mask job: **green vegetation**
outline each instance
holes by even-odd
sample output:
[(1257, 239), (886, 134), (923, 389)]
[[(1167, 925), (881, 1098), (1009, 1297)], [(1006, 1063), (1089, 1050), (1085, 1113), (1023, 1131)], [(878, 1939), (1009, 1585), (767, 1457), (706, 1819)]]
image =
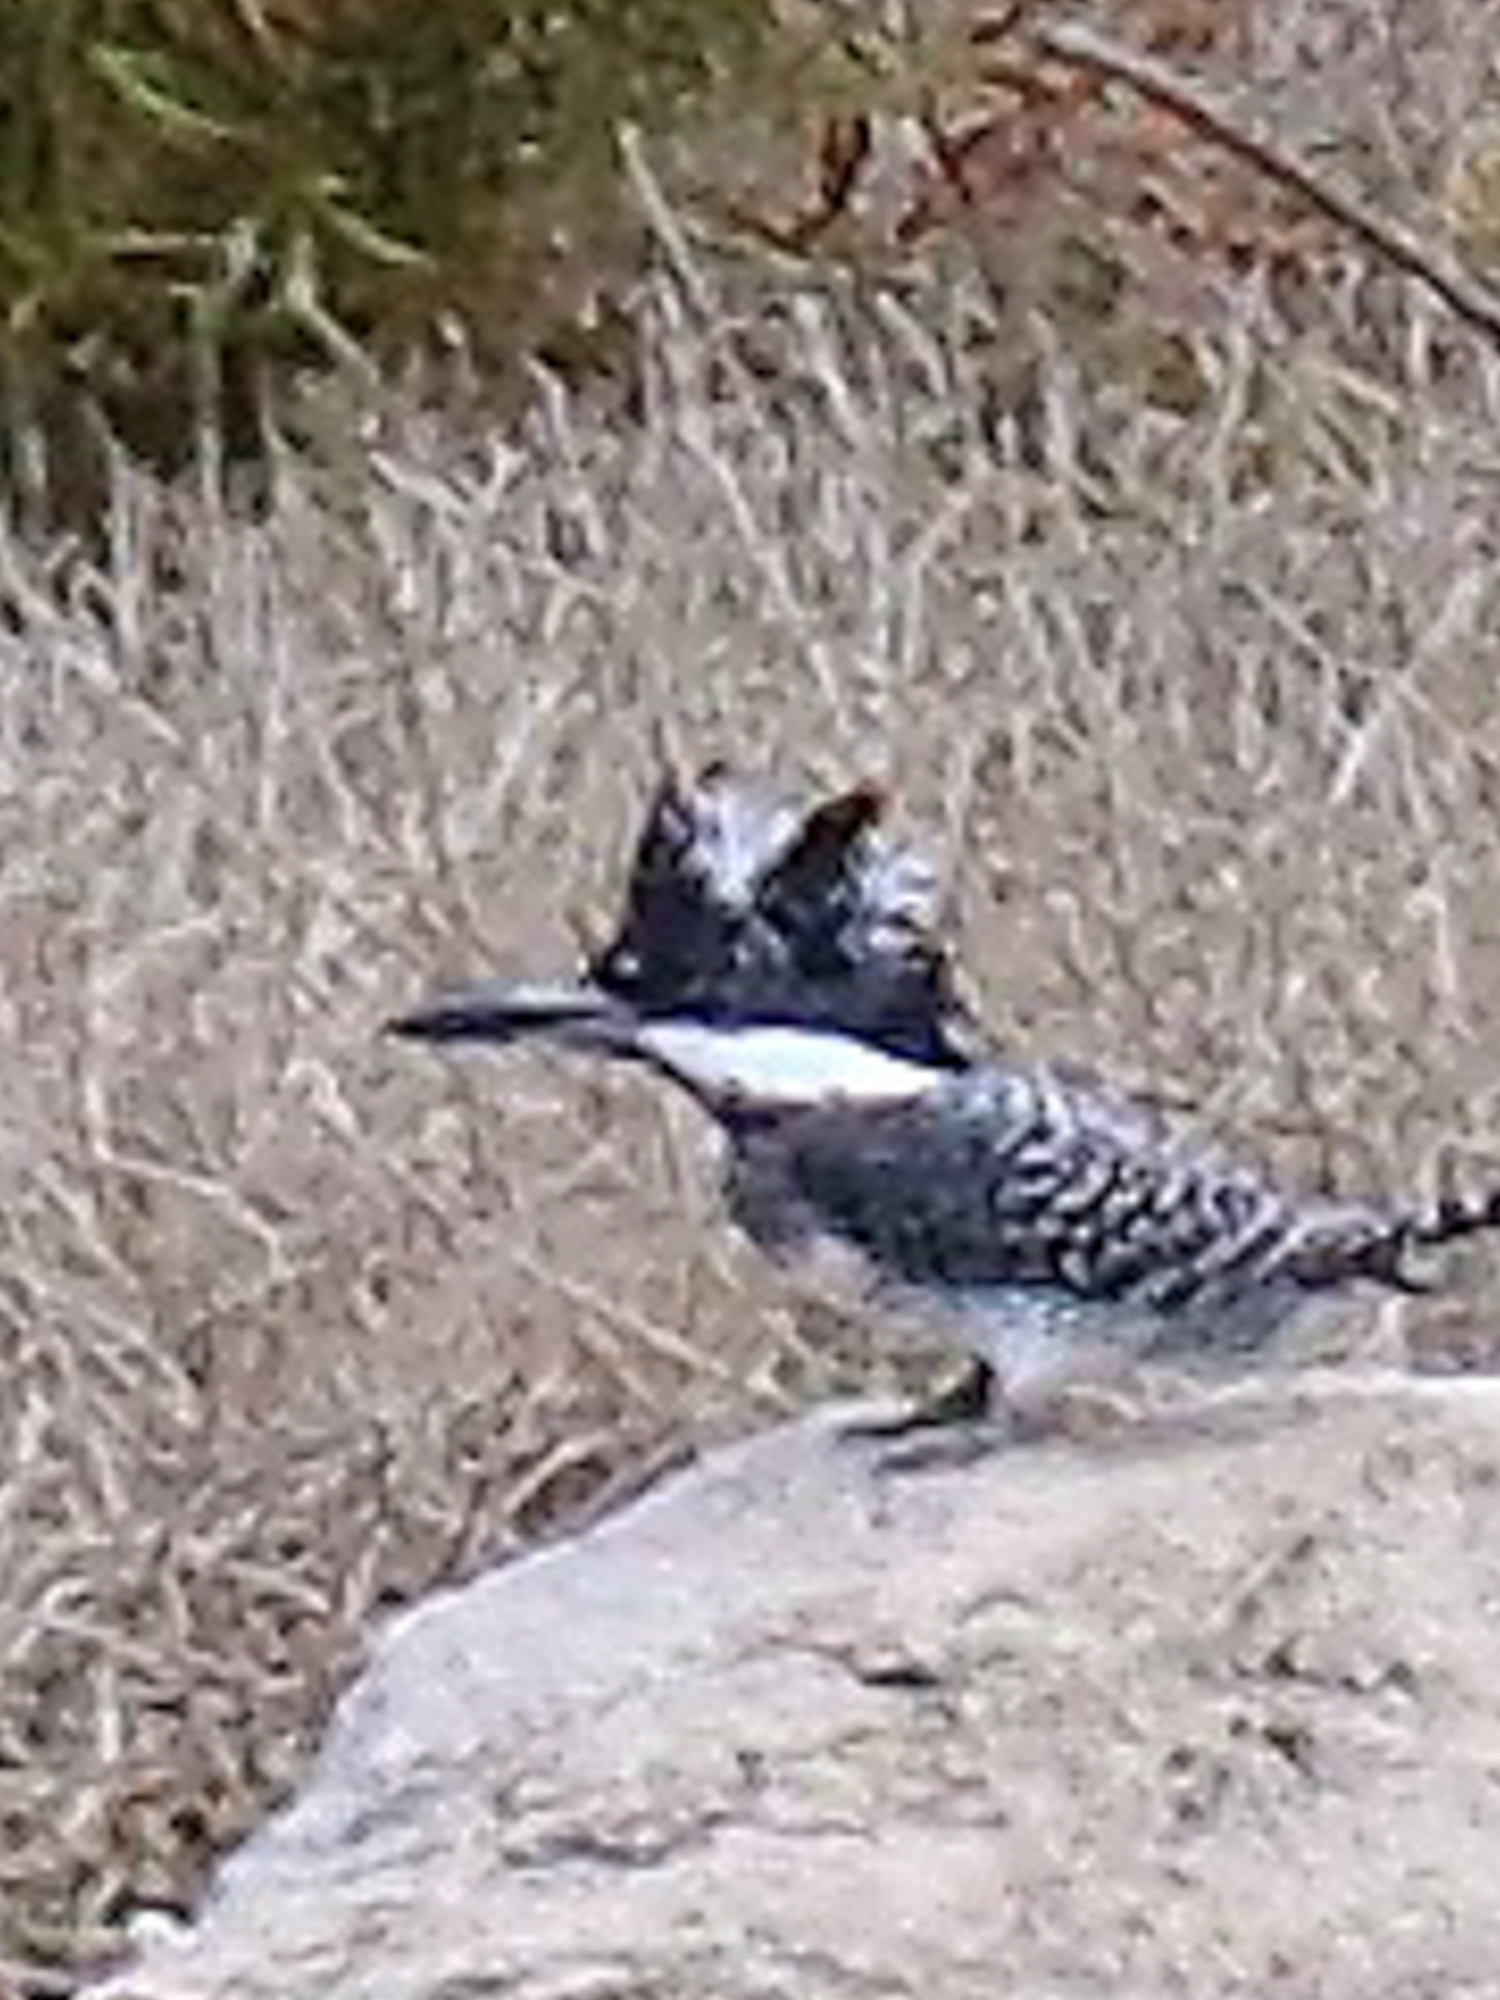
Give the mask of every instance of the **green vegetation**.
[(0, 474), (71, 512), (57, 474), (87, 486), (90, 416), (164, 470), (182, 462), (203, 416), (217, 418), (232, 453), (252, 451), (267, 376), (352, 366), (419, 344), (452, 312), (493, 364), (536, 342), (578, 310), (625, 229), (611, 195), (614, 134), (626, 119), (662, 126), (752, 64), (767, 23), (757, 0), (287, 0), (0, 0)]

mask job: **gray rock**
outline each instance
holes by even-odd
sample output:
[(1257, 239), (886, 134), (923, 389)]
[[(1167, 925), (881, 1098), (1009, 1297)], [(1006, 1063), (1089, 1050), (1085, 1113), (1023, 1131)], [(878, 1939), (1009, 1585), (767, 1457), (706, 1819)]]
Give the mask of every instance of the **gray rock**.
[(713, 1454), (579, 1538), (516, 1562), (396, 1620), (340, 1709), (304, 1795), (231, 1859), (197, 1924), (143, 1934), (137, 1965), (95, 1991), (105, 2000), (849, 2000), (1296, 1995), (1296, 2000), (1460, 2000), (1500, 1989), (1500, 1383), (1300, 1377), (1153, 1420), (1104, 1442), (1014, 1448), (962, 1467), (891, 1476), (824, 1415)]

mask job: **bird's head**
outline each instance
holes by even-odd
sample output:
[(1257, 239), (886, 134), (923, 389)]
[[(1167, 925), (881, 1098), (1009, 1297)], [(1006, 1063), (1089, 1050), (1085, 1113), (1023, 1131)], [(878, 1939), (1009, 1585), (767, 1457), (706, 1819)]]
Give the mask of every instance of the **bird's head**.
[(498, 1043), (526, 1036), (622, 1054), (637, 1053), (642, 1023), (692, 1023), (721, 1029), (792, 1028), (848, 1037), (889, 1056), (942, 1069), (966, 1067), (973, 1043), (970, 1019), (956, 993), (951, 962), (934, 929), (935, 884), (927, 865), (881, 832), (884, 796), (869, 783), (836, 793), (800, 811), (713, 768), (691, 785), (668, 773), (659, 783), (634, 847), (620, 918), (608, 943), (590, 955), (576, 984), (553, 987), (481, 987), (449, 996), (392, 1024), (398, 1033), (431, 1041), (477, 1039)]
[(956, 994), (951, 961), (934, 933), (935, 882), (926, 863), (882, 834), (883, 794), (868, 782), (834, 794), (801, 811), (714, 768), (689, 787), (669, 774), (658, 786), (636, 844), (619, 924), (610, 943), (592, 957), (587, 974), (595, 987), (649, 1015), (683, 1015), (724, 1024), (772, 1023), (842, 1032), (894, 1054), (947, 1067), (959, 1066), (967, 1016)]

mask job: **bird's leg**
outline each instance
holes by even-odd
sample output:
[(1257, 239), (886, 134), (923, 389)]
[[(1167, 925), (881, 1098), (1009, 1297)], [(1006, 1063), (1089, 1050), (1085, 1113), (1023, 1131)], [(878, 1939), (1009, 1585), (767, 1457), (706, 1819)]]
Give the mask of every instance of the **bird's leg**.
[(939, 1393), (899, 1417), (856, 1427), (853, 1434), (880, 1447), (876, 1468), (880, 1476), (959, 1470), (1018, 1440), (1024, 1435), (1005, 1399), (1002, 1384), (989, 1361), (977, 1359)]
[(983, 1424), (991, 1413), (994, 1372), (988, 1361), (975, 1356), (963, 1371), (934, 1395), (896, 1417), (866, 1421), (847, 1426), (846, 1436), (886, 1441), (932, 1432)]
[(1120, 1356), (1096, 1353), (1082, 1359), (1073, 1353), (1046, 1366), (1004, 1373), (988, 1359), (977, 1358), (936, 1396), (898, 1417), (851, 1426), (845, 1434), (897, 1446), (882, 1459), (882, 1470), (900, 1472), (959, 1467), (1001, 1447), (1060, 1441), (1083, 1445), (1103, 1443), (1134, 1427), (1140, 1414), (1136, 1401), (1121, 1388)]

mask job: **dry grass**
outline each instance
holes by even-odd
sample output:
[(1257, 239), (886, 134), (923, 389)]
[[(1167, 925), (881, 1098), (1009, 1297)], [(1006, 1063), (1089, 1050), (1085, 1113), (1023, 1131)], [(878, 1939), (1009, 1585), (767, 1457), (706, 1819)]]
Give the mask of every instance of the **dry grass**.
[[(599, 912), (653, 766), (652, 735), (796, 781), (877, 770), (953, 882), (953, 919), (991, 1022), (1016, 1047), (1089, 1061), (1184, 1102), (1302, 1174), (1372, 1191), (1430, 1185), (1446, 1151), (1500, 1171), (1500, 711), (1494, 698), (1500, 487), (1496, 368), (1413, 300), (1393, 304), (1382, 377), (1336, 365), (1331, 341), (1286, 347), (1249, 297), (1203, 355), (1212, 393), (1187, 420), (1079, 388), (1059, 353), (1025, 422), (989, 417), (974, 302), (883, 303), (872, 326), (811, 287), (757, 323), (754, 373), (724, 337), (734, 311), (663, 284), (646, 312), (646, 421), (627, 425), (545, 391), (528, 432), (507, 442), (403, 406), (334, 475), (288, 463), (272, 518), (252, 526), (120, 476), (111, 552), (101, 565), (0, 542), (0, 949), (5, 1109), (0, 1159), (0, 1959), (63, 1966), (102, 1950), (131, 1904), (188, 1897), (208, 1856), (293, 1779), (373, 1613), (575, 1515), (679, 1441), (791, 1401), (835, 1372), (715, 1223), (701, 1129), (646, 1087), (531, 1060), (441, 1064), (380, 1041), (381, 1019), (447, 976), (567, 965), (578, 913)], [(1463, 1346), (1474, 1314), (1411, 1313), (1428, 1350)]]

